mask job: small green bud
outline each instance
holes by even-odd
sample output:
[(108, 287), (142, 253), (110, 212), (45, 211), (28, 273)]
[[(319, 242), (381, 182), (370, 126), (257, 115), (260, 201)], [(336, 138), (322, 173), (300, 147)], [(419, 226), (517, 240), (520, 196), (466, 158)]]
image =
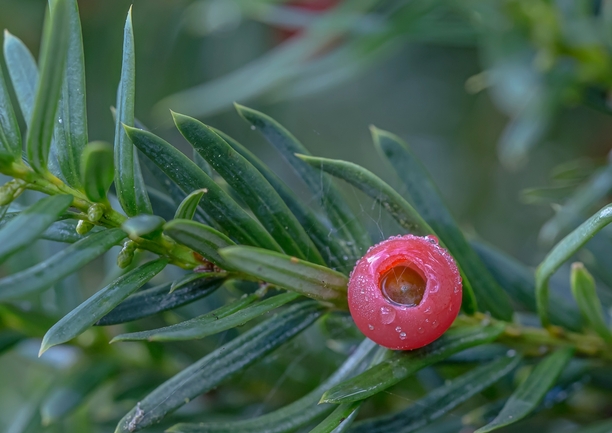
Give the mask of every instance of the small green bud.
[(135, 242), (131, 240), (127, 240), (124, 244), (122, 249), (128, 252), (133, 252), (136, 250), (137, 246), (136, 242)]
[(97, 222), (98, 221), (102, 218), (104, 214), (105, 208), (102, 204), (96, 203), (89, 207), (88, 212), (88, 217), (89, 221), (93, 222)]
[(25, 189), (26, 182), (18, 179), (13, 179), (0, 187), (0, 205), (8, 205), (22, 193)]
[(82, 235), (84, 235), (88, 233), (94, 226), (93, 224), (88, 221), (82, 220), (81, 220), (77, 223), (76, 230), (77, 234)]
[(117, 266), (123, 269), (127, 267), (132, 263), (134, 256), (134, 250), (129, 250), (124, 247), (120, 252), (117, 258)]

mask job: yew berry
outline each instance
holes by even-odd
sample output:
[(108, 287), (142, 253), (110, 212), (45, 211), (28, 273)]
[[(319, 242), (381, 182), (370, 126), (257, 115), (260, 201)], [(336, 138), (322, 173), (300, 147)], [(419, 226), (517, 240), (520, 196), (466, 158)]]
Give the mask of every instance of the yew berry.
[(437, 339), (450, 327), (460, 310), (462, 293), (461, 277), (453, 259), (445, 249), (439, 246), (437, 238), (433, 236), (421, 237), (410, 235), (392, 237), (371, 248), (357, 263), (351, 275), (348, 287), (348, 301), (351, 314), (358, 328), (369, 338), (380, 345), (395, 350), (412, 350), (426, 345)]

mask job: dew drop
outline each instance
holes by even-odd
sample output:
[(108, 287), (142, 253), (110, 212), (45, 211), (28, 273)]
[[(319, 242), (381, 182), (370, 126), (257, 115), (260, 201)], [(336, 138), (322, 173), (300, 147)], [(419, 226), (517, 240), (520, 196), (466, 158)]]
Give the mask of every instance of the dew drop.
[(407, 337), (406, 333), (402, 332), (399, 334), (399, 338), (402, 340), (405, 340)]
[(396, 314), (395, 309), (388, 307), (384, 306), (380, 308), (380, 322), (383, 324), (387, 325), (393, 322), (395, 318)]
[(395, 331), (399, 333), (400, 332), (402, 331), (401, 326), (400, 328), (399, 326), (395, 328)]
[(419, 327), (417, 331), (419, 334), (423, 334), (424, 333), (424, 329), (421, 327)]
[(374, 330), (375, 329), (373, 325), (371, 324), (369, 324), (368, 327), (370, 330)]
[(427, 241), (433, 244), (436, 244), (436, 246), (439, 242), (438, 238), (436, 236), (432, 235), (428, 235), (424, 238), (428, 240)]

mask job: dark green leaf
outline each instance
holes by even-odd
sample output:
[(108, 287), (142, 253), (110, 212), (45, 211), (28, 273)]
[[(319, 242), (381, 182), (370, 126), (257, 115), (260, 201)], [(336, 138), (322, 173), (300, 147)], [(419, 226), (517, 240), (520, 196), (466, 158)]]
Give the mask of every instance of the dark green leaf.
[(78, 5), (76, 0), (69, 0), (69, 37), (67, 54), (60, 101), (56, 116), (57, 120), (54, 133), (54, 142), (59, 168), (63, 177), (69, 185), (79, 188), (87, 183), (81, 183), (81, 155), (88, 141), (87, 134), (87, 125), (85, 71), (82, 36)]
[(27, 126), (31, 125), (31, 121), (38, 78), (38, 71), (35, 59), (22, 41), (5, 30), (4, 35), (4, 55), (9, 74), (19, 105), (21, 111)]
[(260, 297), (254, 294), (243, 297), (236, 301), (204, 315), (167, 327), (152, 330), (119, 335), (110, 342), (143, 340), (154, 341), (173, 341), (199, 339), (230, 329), (240, 326), (260, 316), (284, 305), (298, 298), (298, 293), (285, 293), (250, 305)]
[(9, 350), (21, 341), (27, 337), (25, 335), (19, 332), (14, 331), (10, 330), (5, 330), (0, 332), (0, 355), (5, 352)]
[(288, 405), (270, 413), (258, 417), (243, 420), (224, 422), (211, 422), (195, 424), (178, 424), (172, 427), (168, 432), (179, 433), (284, 433), (294, 431), (308, 424), (323, 414), (329, 412), (332, 406), (325, 404), (317, 404), (323, 392), (330, 387), (363, 370), (371, 353), (377, 346), (372, 341), (365, 339), (355, 351), (350, 355), (339, 369), (323, 383), (311, 392), (300, 399)]
[(56, 120), (56, 115), (61, 92), (70, 35), (70, 5), (69, 0), (52, 0), (50, 9), (49, 18), (46, 22), (43, 34), (43, 39), (41, 51), (41, 65), (32, 115), (27, 136), (26, 146), (29, 163), (37, 172), (47, 172), (47, 163)]
[(536, 271), (536, 298), (539, 316), (544, 327), (549, 325), (549, 307), (548, 303), (549, 293), (548, 283), (550, 278), (566, 260), (567, 260), (591, 239), (595, 234), (612, 221), (612, 205), (608, 205), (603, 208), (555, 245), (538, 267)]
[(207, 278), (220, 277), (225, 277), (227, 274), (223, 272), (193, 272), (184, 275), (184, 276), (172, 282), (169, 293), (175, 292), (174, 291), (194, 282), (199, 279)]
[(59, 382), (55, 384), (48, 395), (44, 398), (40, 409), (43, 425), (48, 425), (56, 422), (62, 419), (79, 407), (84, 404), (88, 396), (103, 384), (108, 379), (117, 372), (117, 365), (108, 361), (101, 361), (86, 366), (75, 371), (71, 368), (68, 375)]
[(475, 433), (484, 433), (493, 431), (516, 422), (524, 418), (536, 408), (549, 390), (553, 387), (559, 376), (573, 356), (573, 348), (562, 348), (548, 356), (536, 366), (530, 375), (519, 386), (510, 397), (504, 406), (502, 410), (493, 421), (476, 431)]
[(197, 190), (205, 189), (206, 192), (200, 205), (212, 219), (218, 223), (231, 237), (242, 243), (280, 251), (280, 248), (273, 238), (209, 177), (188, 158), (167, 142), (147, 131), (126, 127), (127, 133), (132, 142), (187, 194)]
[(47, 240), (66, 243), (74, 243), (94, 233), (105, 230), (104, 228), (97, 226), (95, 227), (85, 235), (80, 235), (76, 232), (77, 220), (62, 220), (54, 223), (50, 226), (42, 233), (41, 238)]
[(208, 226), (189, 220), (173, 220), (164, 225), (164, 233), (175, 241), (188, 247), (200, 254), (206, 259), (223, 269), (232, 269), (234, 268), (219, 255), (218, 250), (235, 244), (228, 237)]
[(58, 281), (71, 274), (107, 251), (125, 237), (125, 233), (119, 229), (108, 229), (88, 236), (71, 245), (44, 261), (30, 268), (4, 278), (0, 279), (0, 299), (4, 300), (16, 298), (29, 294), (45, 290)]
[(398, 137), (390, 133), (372, 127), (372, 135), (377, 149), (384, 155), (407, 188), (411, 203), (422, 218), (427, 221), (439, 238), (457, 261), (466, 277), (463, 281), (464, 287), (469, 280), (482, 311), (490, 311), (493, 316), (505, 320), (511, 320), (513, 311), (509, 298), (485, 267), (468, 243), (456, 222), (443, 202), (439, 192), (426, 169), (412, 153), (404, 142)]
[[(418, 235), (434, 234), (433, 229), (427, 224), (413, 207), (390, 186), (368, 170), (358, 165), (349, 162), (301, 155), (296, 155), (307, 163), (338, 178), (342, 179), (356, 187), (381, 204), (400, 225), (411, 233)], [(468, 283), (463, 285), (463, 295), (462, 308), (469, 313), (476, 311), (477, 302), (471, 287)]]
[(342, 274), (325, 267), (307, 262), (296, 258), (258, 248), (242, 246), (234, 246), (220, 250), (221, 256), (234, 268), (268, 282), (312, 298), (339, 302), (345, 304), (348, 279)]
[(483, 326), (462, 328), (449, 330), (441, 337), (429, 345), (422, 348), (406, 352), (394, 352), (390, 358), (373, 367), (356, 377), (339, 384), (327, 391), (322, 397), (321, 402), (338, 403), (344, 403), (362, 400), (378, 393), (397, 383), (425, 367), (435, 364), (465, 349), (494, 341), (504, 330), (504, 325), (498, 324), (493, 326), (481, 327)]
[(138, 238), (161, 230), (165, 222), (164, 218), (154, 215), (149, 215), (143, 214), (130, 218), (123, 222), (121, 227), (128, 235), (132, 239)]
[(0, 262), (4, 261), (8, 257), (18, 251), (28, 246), (42, 235), (42, 233), (64, 213), (72, 203), (72, 196), (66, 195), (45, 197), (24, 211), (23, 211), (0, 229)]
[(209, 295), (219, 288), (225, 280), (223, 278), (218, 277), (214, 278), (196, 280), (170, 293), (169, 294), (170, 283), (165, 284), (141, 291), (130, 296), (109, 313), (98, 321), (95, 325), (102, 326), (111, 325), (128, 322), (152, 315), (156, 313), (173, 309), (200, 299)]
[(330, 243), (330, 226), (328, 221), (324, 223), (305, 205), (301, 199), (296, 196), (290, 188), (255, 155), (231, 137), (219, 130), (213, 129), (220, 136), (237, 152), (253, 165), (265, 178), (277, 192), (306, 231), (327, 263), (332, 267), (347, 272), (351, 270), (353, 266), (352, 262), (347, 264), (345, 261), (351, 253), (344, 242), (337, 240)]
[[(512, 298), (530, 311), (537, 312), (535, 290), (535, 282), (533, 271), (513, 258), (492, 247), (479, 242), (472, 242), (471, 244), (485, 265), (497, 281)], [(550, 297), (551, 308), (550, 313), (552, 323), (574, 331), (582, 330), (582, 321), (579, 312), (574, 305), (567, 302), (564, 298), (553, 292)]]
[(573, 296), (576, 301), (586, 323), (589, 323), (591, 328), (601, 337), (609, 343), (612, 343), (612, 334), (608, 328), (604, 316), (602, 306), (596, 291), (594, 279), (581, 262), (576, 262), (572, 264), (570, 280), (571, 280), (571, 289)]
[(313, 323), (322, 313), (321, 307), (314, 302), (310, 301), (295, 305), (253, 328), (190, 366), (161, 385), (139, 402), (137, 406), (124, 416), (118, 425), (115, 433), (131, 432), (140, 430), (159, 421), (167, 415), (201, 394), (213, 388), (227, 378), (249, 366), (292, 338)]
[(575, 430), (575, 433), (609, 433), (612, 429), (612, 420), (606, 420), (602, 421), (588, 425), (577, 430)]
[(262, 224), (283, 249), (286, 253), (318, 264), (323, 264), (323, 259), (308, 235), (278, 194), (258, 170), (230, 146), (209, 127), (190, 117), (173, 113), (174, 121), (182, 135), (187, 139), (201, 156), (210, 164), (247, 205)]
[(118, 305), (127, 297), (141, 287), (164, 269), (169, 261), (164, 258), (146, 263), (123, 275), (96, 293), (65, 316), (52, 327), (45, 335), (42, 342), (39, 356), (51, 347), (68, 341), (81, 334)]
[(2, 70), (0, 68), (0, 156), (0, 160), (5, 161), (10, 161), (21, 158), (22, 148), (21, 134), (19, 127), (4, 78)]
[(323, 175), (295, 157), (296, 153), (310, 155), (308, 151), (294, 136), (275, 120), (262, 113), (240, 105), (236, 104), (236, 108), (239, 114), (262, 134), (269, 143), (273, 145), (290, 164), (300, 177), (317, 197), (332, 223), (334, 228), (332, 236), (344, 242), (348, 242), (347, 247), (351, 252), (349, 259), (353, 261), (363, 255), (367, 248), (371, 246), (371, 241), (365, 229), (350, 209), (340, 193), (327, 176)]
[(114, 148), (115, 168), (115, 185), (119, 202), (129, 217), (144, 213), (152, 214), (150, 201), (145, 188), (136, 151), (122, 125), (134, 126), (135, 74), (135, 63), (134, 40), (132, 24), (132, 11), (130, 7), (125, 25), (124, 31), (123, 54), (121, 74), (117, 95)]
[(103, 142), (91, 142), (82, 151), (82, 157), (80, 173), (82, 174), (82, 182), (83, 188), (88, 199), (97, 203), (107, 201), (107, 192), (114, 179), (114, 172), (113, 149), (110, 144)]
[(196, 190), (188, 195), (180, 204), (175, 213), (174, 219), (182, 219), (191, 220), (194, 216), (198, 207), (199, 203), (206, 191), (204, 190)]
[(477, 367), (442, 386), (433, 390), (424, 397), (412, 403), (411, 406), (401, 412), (359, 422), (351, 431), (351, 433), (384, 433), (388, 432), (401, 433), (408, 433), (416, 431), (438, 419), (453, 409), (498, 381), (517, 367), (521, 360), (521, 356), (503, 356), (493, 362)]

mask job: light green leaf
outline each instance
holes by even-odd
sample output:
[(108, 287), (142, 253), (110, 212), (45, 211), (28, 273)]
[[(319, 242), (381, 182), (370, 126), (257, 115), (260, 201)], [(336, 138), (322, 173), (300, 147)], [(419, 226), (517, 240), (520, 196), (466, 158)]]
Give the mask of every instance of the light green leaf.
[(167, 415), (201, 394), (213, 388), (230, 376), (248, 367), (311, 325), (322, 313), (321, 307), (314, 302), (310, 301), (295, 305), (267, 320), (196, 362), (158, 387), (141, 401), (119, 422), (115, 433), (124, 433), (138, 431), (161, 420)]
[(125, 130), (135, 146), (149, 158), (173, 181), (187, 194), (197, 190), (207, 190), (200, 205), (213, 220), (228, 233), (231, 237), (244, 244), (259, 246), (269, 249), (280, 251), (280, 247), (258, 222), (253, 219), (226, 193), (188, 158), (167, 142), (147, 131), (126, 127)]
[(56, 116), (65, 69), (65, 65), (70, 35), (70, 0), (52, 0), (48, 19), (44, 26), (41, 54), (41, 70), (37, 84), (35, 100), (27, 136), (26, 147), (28, 159), (32, 168), (39, 172), (47, 172), (47, 163), (56, 120)]
[(505, 426), (512, 424), (524, 418), (536, 408), (542, 400), (547, 392), (553, 387), (557, 379), (572, 357), (574, 352), (572, 348), (562, 348), (548, 356), (537, 365), (529, 376), (514, 392), (507, 401), (502, 410), (495, 419), (485, 426), (477, 430), (475, 433), (484, 433), (493, 431)]
[(315, 299), (326, 300), (346, 304), (346, 293), (348, 281), (345, 275), (328, 268), (278, 253), (258, 248), (243, 246), (226, 247), (218, 252), (233, 268), (284, 288)]
[(43, 400), (40, 409), (43, 425), (48, 425), (56, 422), (64, 418), (86, 402), (87, 397), (95, 391), (114, 374), (118, 371), (117, 364), (107, 361), (101, 361), (79, 368), (75, 371), (71, 368), (68, 375), (62, 379), (59, 383), (55, 383), (50, 392)]
[(319, 264), (323, 264), (323, 259), (308, 235), (278, 194), (258, 170), (230, 146), (218, 135), (212, 129), (193, 118), (179, 114), (173, 113), (175, 123), (180, 132), (196, 150), (228, 184), (248, 207), (287, 254)]
[(400, 138), (388, 132), (371, 127), (372, 137), (377, 148), (392, 166), (399, 177), (407, 188), (411, 203), (422, 218), (427, 221), (439, 238), (457, 261), (466, 277), (463, 281), (464, 286), (469, 281), (482, 311), (490, 311), (493, 316), (507, 321), (511, 320), (513, 312), (509, 297), (497, 283), (468, 243), (443, 201), (438, 190), (426, 169)]
[(391, 357), (354, 378), (341, 383), (328, 390), (322, 397), (321, 402), (335, 403), (339, 404), (362, 400), (378, 393), (397, 383), (425, 367), (435, 364), (462, 350), (491, 342), (501, 335), (504, 329), (502, 323), (491, 326), (468, 327), (450, 330), (437, 340), (423, 348), (405, 352), (394, 352)]
[(117, 196), (122, 207), (128, 216), (134, 216), (142, 213), (151, 214), (152, 210), (149, 198), (145, 188), (136, 151), (122, 125), (134, 126), (135, 76), (135, 63), (134, 40), (132, 24), (132, 11), (130, 7), (124, 29), (124, 35), (121, 77), (117, 92), (114, 150), (115, 166), (115, 185), (117, 192)]
[(594, 279), (581, 262), (576, 262), (572, 264), (570, 280), (571, 282), (571, 289), (573, 296), (576, 301), (586, 323), (589, 323), (591, 328), (601, 337), (609, 343), (612, 343), (612, 334), (606, 324), (601, 303), (596, 291)]
[(19, 105), (21, 111), (27, 126), (29, 127), (31, 123), (37, 84), (39, 76), (35, 59), (22, 41), (5, 30), (4, 35), (4, 55), (9, 74)]
[[(533, 270), (516, 260), (491, 246), (478, 242), (471, 242), (472, 246), (493, 276), (509, 295), (514, 300), (530, 311), (537, 312), (535, 289), (535, 282)], [(582, 320), (579, 312), (575, 306), (553, 291), (550, 295), (550, 314), (552, 323), (574, 331), (580, 331), (582, 327)]]
[(566, 200), (564, 204), (554, 216), (542, 226), (539, 237), (542, 242), (549, 245), (561, 234), (566, 232), (573, 225), (576, 218), (583, 215), (587, 212), (596, 204), (606, 197), (612, 188), (612, 164), (610, 164), (601, 169), (588, 180), (585, 184), (578, 188), (574, 194)]
[(294, 293), (284, 293), (250, 305), (260, 297), (256, 295), (249, 295), (204, 315), (167, 327), (152, 330), (120, 335), (114, 338), (111, 342), (144, 340), (153, 341), (174, 341), (200, 339), (230, 329), (240, 326), (260, 316), (284, 305), (296, 299), (301, 295)]
[(135, 239), (160, 231), (165, 224), (165, 220), (159, 216), (142, 214), (128, 219), (122, 223), (121, 227), (128, 235), (131, 239)]
[(107, 251), (125, 237), (125, 233), (119, 229), (108, 229), (88, 236), (62, 250), (46, 260), (28, 269), (0, 279), (0, 300), (14, 299), (25, 295), (42, 291), (79, 269)]
[(607, 205), (583, 223), (554, 246), (536, 270), (536, 298), (539, 316), (543, 326), (548, 326), (550, 322), (548, 308), (549, 289), (548, 284), (551, 277), (559, 268), (559, 267), (591, 239), (595, 234), (612, 221), (612, 205)]
[(0, 160), (8, 162), (21, 158), (22, 148), (21, 134), (17, 120), (6, 84), (2, 70), (0, 68)]
[(174, 426), (167, 431), (177, 433), (283, 433), (292, 432), (310, 423), (322, 415), (331, 411), (333, 406), (325, 404), (317, 404), (323, 392), (339, 382), (360, 372), (367, 366), (367, 361), (373, 350), (379, 347), (370, 340), (365, 339), (334, 374), (314, 390), (298, 400), (272, 412), (253, 418), (235, 421), (221, 422), (209, 422), (194, 424), (181, 423)]
[(265, 178), (277, 192), (300, 223), (304, 228), (329, 266), (347, 273), (353, 268), (353, 263), (344, 263), (348, 258), (348, 251), (342, 241), (329, 242), (330, 226), (328, 221), (324, 222), (307, 207), (284, 182), (264, 163), (255, 155), (231, 137), (219, 130), (212, 128), (220, 136), (237, 152), (253, 165)]
[(81, 169), (80, 170), (82, 177), (81, 183), (87, 198), (96, 203), (103, 203), (107, 201), (107, 192), (113, 182), (114, 176), (114, 171), (113, 148), (110, 144), (103, 142), (90, 142), (82, 151)]
[(82, 36), (78, 5), (76, 0), (69, 0), (69, 35), (68, 48), (60, 100), (56, 117), (57, 121), (54, 133), (54, 142), (59, 168), (63, 177), (69, 185), (79, 188), (87, 183), (81, 183), (81, 155), (88, 141), (87, 134), (87, 125), (85, 71)]
[(164, 257), (144, 264), (123, 275), (96, 293), (65, 316), (52, 327), (45, 335), (42, 342), (39, 356), (51, 347), (68, 341), (81, 334), (118, 305), (127, 297), (141, 287), (164, 269), (168, 262)]
[(212, 228), (200, 223), (188, 220), (174, 220), (164, 224), (164, 233), (177, 242), (190, 248), (200, 254), (206, 259), (223, 269), (229, 270), (234, 269), (230, 264), (221, 257), (218, 250), (235, 244), (226, 236)]
[(203, 196), (206, 192), (206, 190), (196, 190), (188, 195), (180, 204), (175, 213), (174, 219), (180, 219), (191, 220), (194, 216), (198, 207), (199, 203)]
[(97, 322), (96, 326), (105, 326), (128, 322), (182, 306), (207, 296), (211, 294), (219, 288), (223, 283), (224, 279), (220, 277), (214, 277), (212, 278), (202, 279), (196, 280), (170, 293), (169, 292), (171, 283), (165, 284), (148, 289), (140, 291), (130, 296)]
[(24, 211), (23, 211), (0, 229), (0, 262), (4, 261), (8, 257), (18, 251), (28, 246), (42, 235), (68, 208), (72, 202), (72, 196), (66, 195), (45, 197)]
[(262, 113), (240, 105), (235, 104), (238, 113), (264, 136), (269, 143), (273, 145), (290, 164), (296, 172), (320, 201), (333, 226), (333, 236), (337, 238), (342, 242), (347, 242), (346, 247), (349, 252), (349, 260), (353, 262), (364, 254), (371, 245), (371, 241), (365, 229), (350, 209), (342, 196), (327, 176), (323, 175), (295, 157), (296, 153), (310, 155), (308, 151), (294, 136), (275, 120)]
[(440, 418), (453, 409), (498, 381), (517, 367), (521, 360), (521, 356), (502, 356), (493, 362), (477, 367), (442, 386), (431, 391), (424, 397), (414, 402), (406, 409), (401, 412), (363, 421), (356, 424), (350, 433), (410, 433), (416, 431)]
[[(435, 234), (433, 230), (412, 206), (390, 186), (368, 170), (358, 165), (345, 161), (314, 157), (298, 154), (297, 157), (314, 167), (326, 172), (351, 184), (378, 202), (400, 225), (411, 233), (417, 235)], [(476, 312), (477, 302), (471, 287), (466, 280), (463, 289), (462, 308), (469, 313)]]
[(339, 405), (333, 412), (314, 428), (309, 433), (340, 433), (348, 431), (357, 415), (361, 406), (362, 402), (358, 401)]

